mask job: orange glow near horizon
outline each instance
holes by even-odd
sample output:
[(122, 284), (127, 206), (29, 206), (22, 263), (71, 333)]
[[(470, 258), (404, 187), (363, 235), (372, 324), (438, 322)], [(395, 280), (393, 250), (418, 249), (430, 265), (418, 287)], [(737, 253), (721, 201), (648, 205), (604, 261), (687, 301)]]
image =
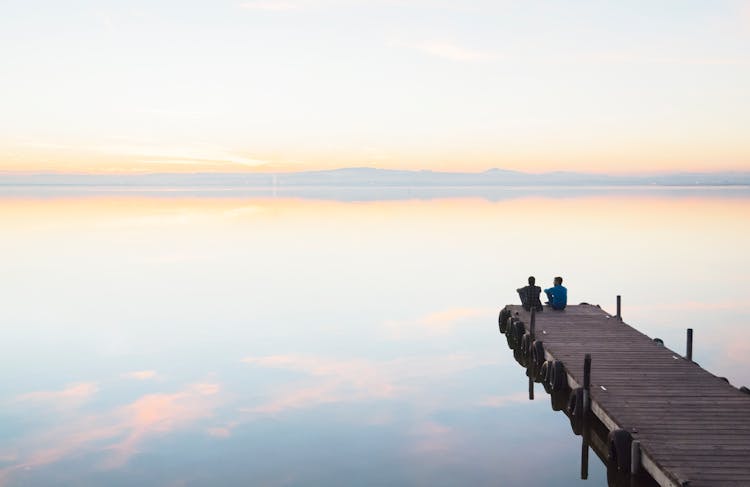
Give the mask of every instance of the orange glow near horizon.
[(213, 160), (179, 159), (179, 154), (172, 157), (128, 156), (120, 154), (105, 155), (62, 150), (28, 151), (0, 146), (0, 173), (32, 174), (37, 173), (66, 174), (238, 173), (273, 172), (279, 173), (338, 169), (350, 167), (367, 167), (398, 170), (431, 170), (441, 172), (482, 172), (493, 168), (532, 173), (567, 171), (606, 174), (735, 171), (750, 171), (750, 148), (739, 146), (701, 148), (690, 145), (679, 147), (649, 147), (641, 145), (629, 147), (593, 147), (570, 150), (553, 146), (546, 149), (494, 151), (480, 152), (470, 150), (445, 152), (427, 150), (417, 151), (395, 152), (381, 158), (373, 158), (361, 153), (293, 153), (271, 154), (266, 158), (253, 159), (238, 155), (235, 160), (221, 160), (228, 154), (206, 155), (202, 157)]
[[(718, 197), (714, 199), (688, 196), (680, 197), (634, 195), (582, 196), (567, 198), (524, 196), (522, 192), (516, 192), (517, 197), (499, 201), (491, 201), (481, 198), (460, 198), (350, 202), (315, 199), (256, 197), (183, 197), (173, 194), (164, 197), (130, 196), (69, 196), (40, 199), (32, 197), (0, 197), (0, 220), (6, 228), (18, 228), (43, 224), (47, 220), (54, 220), (57, 225), (89, 225), (92, 221), (105, 220), (113, 226), (119, 221), (140, 224), (167, 222), (216, 225), (244, 220), (260, 221), (333, 219), (339, 224), (356, 224), (365, 216), (376, 221), (407, 220), (438, 224), (445, 218), (471, 223), (484, 221), (494, 216), (510, 224), (526, 228), (531, 214), (534, 226), (547, 212), (552, 204), (560, 214), (576, 215), (576, 221), (548, 222), (544, 225), (574, 225), (578, 221), (597, 221), (600, 226), (615, 219), (622, 227), (634, 224), (658, 227), (665, 220), (689, 223), (696, 220), (708, 228), (721, 225), (726, 221), (740, 221), (750, 210), (750, 203), (746, 199)], [(738, 232), (744, 232), (743, 228), (736, 226)]]
[(559, 171), (571, 171), (609, 174), (732, 171), (750, 171), (750, 147), (742, 134), (696, 136), (690, 139), (671, 137), (660, 138), (655, 135), (592, 133), (586, 137), (569, 130), (565, 136), (548, 132), (520, 135), (515, 138), (498, 134), (497, 141), (486, 134), (478, 138), (460, 136), (455, 140), (438, 136), (410, 144), (394, 143), (371, 147), (358, 145), (344, 139), (331, 147), (309, 143), (308, 136), (293, 133), (274, 143), (259, 145), (254, 149), (237, 149), (179, 139), (157, 143), (141, 144), (136, 141), (114, 143), (105, 139), (59, 141), (0, 139), (0, 172), (22, 173), (111, 174), (183, 173), (290, 172), (358, 167), (404, 170), (429, 170), (447, 172), (480, 172), (494, 168), (536, 173)]

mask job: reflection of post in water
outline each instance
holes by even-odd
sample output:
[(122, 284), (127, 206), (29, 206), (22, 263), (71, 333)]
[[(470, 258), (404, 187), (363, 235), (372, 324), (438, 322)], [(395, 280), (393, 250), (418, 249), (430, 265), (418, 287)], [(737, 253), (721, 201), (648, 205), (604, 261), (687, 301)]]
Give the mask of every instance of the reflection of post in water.
[(584, 375), (582, 397), (583, 406), (582, 429), (581, 472), (581, 479), (588, 479), (589, 436), (590, 399), (590, 382), (591, 360), (591, 355), (586, 353), (584, 361)]
[[(527, 365), (528, 386), (529, 400), (534, 400), (534, 380), (537, 373), (535, 360), (527, 359)], [(531, 307), (530, 323), (528, 345), (531, 349), (535, 340), (535, 327), (536, 317), (535, 308)], [(527, 355), (531, 355), (531, 350), (527, 351)]]

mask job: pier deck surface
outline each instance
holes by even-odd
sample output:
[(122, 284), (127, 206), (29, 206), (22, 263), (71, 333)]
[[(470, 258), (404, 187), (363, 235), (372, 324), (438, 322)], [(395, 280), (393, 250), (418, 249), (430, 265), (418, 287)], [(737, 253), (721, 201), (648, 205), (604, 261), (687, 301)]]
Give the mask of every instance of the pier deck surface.
[[(546, 355), (564, 363), (570, 385), (576, 387), (583, 383), (583, 366), (585, 354), (591, 354), (591, 396), (592, 411), (610, 430), (618, 427), (630, 431), (634, 440), (640, 440), (643, 465), (660, 485), (718, 486), (723, 485), (750, 486), (750, 397), (674, 351), (656, 344), (652, 339), (595, 306), (577, 305), (558, 311), (549, 309), (536, 313), (536, 339), (543, 341)], [(511, 312), (518, 315), (528, 328), (531, 315), (520, 306), (509, 305)]]

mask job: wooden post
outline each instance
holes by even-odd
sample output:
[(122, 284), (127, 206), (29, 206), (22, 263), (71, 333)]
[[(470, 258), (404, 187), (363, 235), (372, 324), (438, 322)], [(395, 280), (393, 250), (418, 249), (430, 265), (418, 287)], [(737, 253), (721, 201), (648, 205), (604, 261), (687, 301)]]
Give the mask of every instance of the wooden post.
[(534, 382), (533, 378), (529, 375), (528, 382), (528, 390), (529, 400), (534, 400)]
[(584, 360), (583, 391), (583, 416), (582, 439), (581, 462), (581, 479), (587, 480), (588, 476), (589, 438), (590, 431), (588, 418), (590, 405), (589, 403), (591, 360), (591, 355), (587, 353)]
[(583, 429), (582, 436), (581, 463), (581, 479), (586, 480), (588, 477), (588, 469), (589, 447), (588, 432), (586, 428)]
[(590, 390), (590, 384), (591, 362), (591, 355), (587, 353), (585, 356), (584, 364), (583, 387), (583, 397), (584, 417), (587, 416), (590, 409), (590, 396), (589, 398)]
[(687, 360), (692, 361), (693, 338), (693, 329), (688, 327), (687, 332), (687, 352), (686, 356)]
[[(527, 364), (527, 374), (529, 378), (528, 383), (528, 388), (529, 400), (534, 400), (534, 383), (533, 376), (536, 371), (535, 370), (536, 366), (530, 358), (531, 356), (531, 348), (529, 348), (529, 356), (529, 360)], [(529, 329), (530, 338), (530, 342), (529, 347), (533, 347), (533, 342), (535, 338), (535, 310), (532, 306), (531, 311)]]
[(621, 295), (617, 295), (616, 298), (616, 317), (618, 320), (622, 320), (621, 309)]
[(630, 471), (631, 475), (636, 475), (639, 473), (640, 469), (641, 454), (640, 449), (640, 440), (633, 440), (631, 443), (631, 460)]

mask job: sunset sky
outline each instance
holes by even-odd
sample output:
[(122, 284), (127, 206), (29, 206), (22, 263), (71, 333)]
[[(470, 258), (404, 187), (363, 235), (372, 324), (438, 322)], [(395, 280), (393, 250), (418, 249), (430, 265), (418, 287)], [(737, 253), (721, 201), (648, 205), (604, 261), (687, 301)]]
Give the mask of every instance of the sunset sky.
[(495, 167), (528, 171), (575, 170), (619, 173), (682, 170), (750, 170), (750, 2), (729, 0), (591, 1), (305, 0), (187, 1), (8, 1), (0, 9), (0, 171), (115, 172), (306, 170), (353, 166), (451, 171), (480, 171)]

